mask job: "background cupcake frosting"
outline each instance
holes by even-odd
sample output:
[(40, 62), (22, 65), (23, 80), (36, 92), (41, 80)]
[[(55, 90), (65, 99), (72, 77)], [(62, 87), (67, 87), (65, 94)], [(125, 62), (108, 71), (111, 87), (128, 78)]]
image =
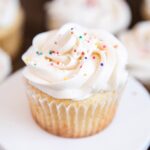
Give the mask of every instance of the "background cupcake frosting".
[(0, 29), (4, 28), (8, 26), (14, 22), (14, 18), (16, 18), (19, 12), (20, 7), (20, 3), (19, 0), (1, 0), (0, 3)]
[(129, 7), (127, 4), (124, 0), (114, 0), (116, 1), (110, 0), (78, 0), (74, 1), (66, 0), (54, 0), (54, 1), (47, 3), (46, 7), (47, 13), (48, 27), (51, 29), (59, 28), (59, 27), (68, 22), (74, 22), (90, 28), (102, 28), (107, 30), (113, 33), (116, 33), (128, 27), (130, 23), (131, 17), (131, 15)]
[(120, 38), (123, 43), (124, 43), (128, 50), (129, 56), (129, 61), (128, 63), (129, 69), (134, 76), (141, 80), (145, 83), (150, 81), (150, 44), (150, 21), (146, 21), (144, 22), (139, 23), (131, 30), (127, 31), (120, 34)]
[(1, 49), (0, 50), (0, 83), (2, 83), (2, 82), (10, 73), (12, 69), (11, 62), (11, 60), (9, 56)]

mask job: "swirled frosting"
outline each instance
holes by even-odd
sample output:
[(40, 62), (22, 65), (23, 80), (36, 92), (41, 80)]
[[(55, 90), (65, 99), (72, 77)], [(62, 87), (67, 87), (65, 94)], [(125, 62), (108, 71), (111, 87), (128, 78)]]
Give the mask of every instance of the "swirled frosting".
[(34, 38), (32, 46), (29, 49), (22, 57), (27, 66), (24, 72), (24, 76), (28, 79), (31, 84), (49, 95), (61, 99), (65, 99), (82, 100), (98, 92), (108, 90), (116, 90), (126, 79), (127, 74), (125, 70), (125, 66), (127, 61), (127, 54), (125, 49), (119, 41), (114, 37), (110, 34), (102, 30), (91, 30), (87, 29), (75, 24), (67, 24), (58, 30), (47, 32), (40, 34)]
[(19, 0), (0, 0), (0, 28), (8, 26), (13, 23), (15, 18), (17, 17), (19, 8), (20, 6)]
[(126, 46), (129, 52), (129, 60), (128, 65), (130, 70), (133, 74), (134, 75), (140, 79), (144, 81), (150, 80), (150, 43), (150, 21), (146, 21), (144, 22), (138, 23), (132, 30), (126, 31), (122, 33), (119, 35), (120, 39)]
[(129, 8), (127, 4), (124, 0), (73, 0), (75, 1), (67, 0), (55, 0), (48, 3), (47, 3), (46, 7), (47, 13), (51, 21), (51, 28), (58, 28), (64, 24), (69, 22), (73, 22), (78, 23), (84, 26), (86, 26), (90, 28), (102, 28), (114, 33), (118, 32), (128, 27), (129, 24), (131, 19), (131, 14)]
[(1, 82), (8, 76), (11, 71), (12, 67), (11, 69), (11, 60), (9, 56), (3, 51), (0, 49), (0, 82)]

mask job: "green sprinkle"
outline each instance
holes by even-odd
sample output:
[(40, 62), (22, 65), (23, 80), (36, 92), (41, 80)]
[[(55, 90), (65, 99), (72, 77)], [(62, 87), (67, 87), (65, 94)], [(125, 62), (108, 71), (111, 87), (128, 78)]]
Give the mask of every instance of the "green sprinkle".
[(36, 54), (38, 55), (42, 55), (44, 53), (37, 51)]
[(49, 51), (49, 53), (50, 55), (54, 53), (54, 51)]
[(80, 39), (82, 39), (82, 36), (79, 36)]

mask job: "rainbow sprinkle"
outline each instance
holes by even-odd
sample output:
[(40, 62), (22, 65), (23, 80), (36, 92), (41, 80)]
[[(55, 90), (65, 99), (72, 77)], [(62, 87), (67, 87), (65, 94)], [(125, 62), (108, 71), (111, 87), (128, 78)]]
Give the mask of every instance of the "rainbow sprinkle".
[(37, 51), (36, 52), (37, 55), (42, 55), (44, 53)]
[(80, 36), (78, 37), (81, 39), (84, 37)]
[(68, 80), (70, 78), (64, 77), (64, 80)]
[(56, 52), (52, 51), (49, 51), (49, 53), (50, 55)]
[(100, 63), (100, 66), (104, 66), (104, 63)]

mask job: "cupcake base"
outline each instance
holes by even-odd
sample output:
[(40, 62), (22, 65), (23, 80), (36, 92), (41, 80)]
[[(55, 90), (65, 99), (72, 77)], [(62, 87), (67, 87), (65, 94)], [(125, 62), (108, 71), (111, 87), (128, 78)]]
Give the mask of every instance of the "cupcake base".
[(18, 13), (18, 17), (17, 15), (15, 22), (14, 20), (14, 24), (10, 26), (3, 29), (1, 29), (0, 40), (0, 47), (6, 51), (12, 58), (15, 58), (17, 56), (20, 46), (21, 48), (23, 33), (22, 31), (24, 19), (24, 13), (21, 7), (19, 12)]
[(96, 94), (93, 96), (89, 98), (82, 101), (78, 101), (68, 100), (61, 99), (61, 100), (53, 98), (42, 92), (28, 83), (27, 84), (28, 92), (27, 92), (29, 100), (31, 111), (34, 119), (37, 123), (39, 125), (48, 132), (59, 136), (73, 138), (77, 138), (89, 136), (93, 135), (99, 132), (104, 129), (107, 125), (109, 125), (112, 120), (114, 117), (116, 111), (118, 100), (117, 102), (118, 96), (117, 92), (105, 92)]

